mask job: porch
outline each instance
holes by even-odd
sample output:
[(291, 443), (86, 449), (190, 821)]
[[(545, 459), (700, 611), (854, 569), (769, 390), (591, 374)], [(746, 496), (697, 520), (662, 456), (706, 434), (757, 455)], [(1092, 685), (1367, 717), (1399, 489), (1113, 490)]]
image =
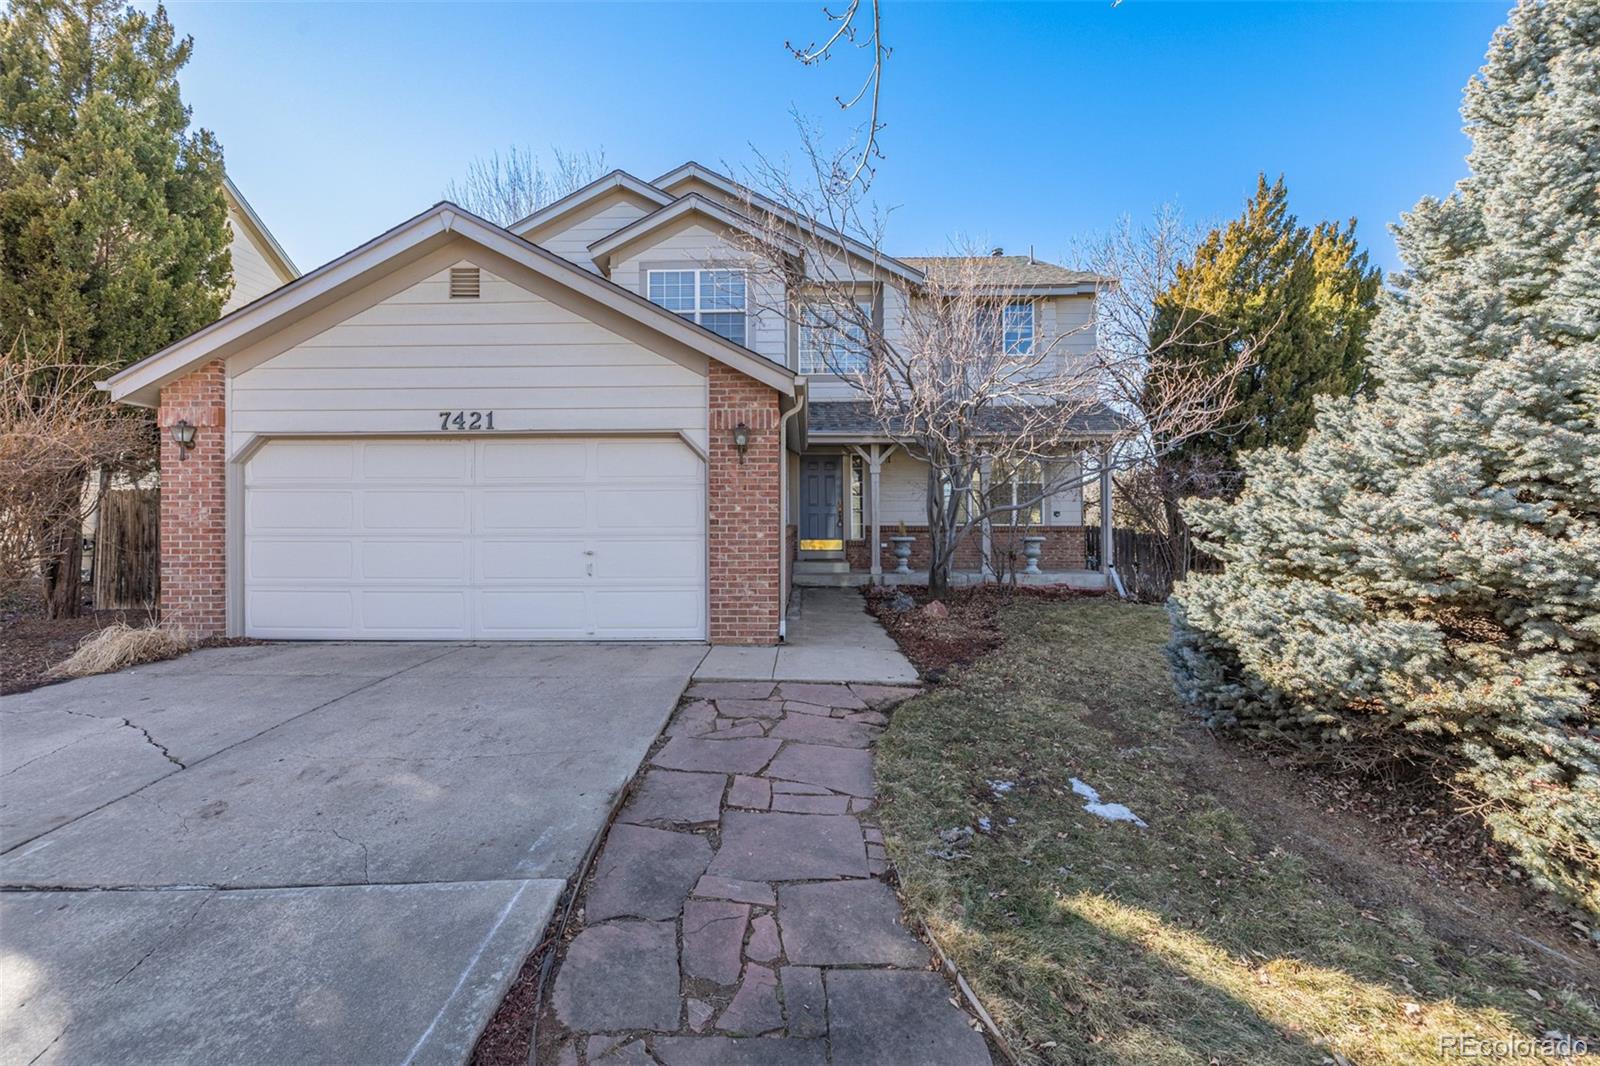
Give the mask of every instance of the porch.
[[(927, 466), (891, 442), (820, 443), (790, 456), (789, 557), (793, 585), (800, 587), (927, 584), (931, 551), (926, 520)], [(1048, 483), (1070, 485), (1039, 500), (1038, 485), (1012, 488), (1018, 501), (1037, 501), (1018, 512), (1021, 524), (986, 522), (957, 547), (951, 580), (959, 585), (1006, 581), (1029, 586), (1060, 585), (1096, 591), (1116, 588), (1110, 510), (1101, 506), (1096, 525), (1084, 525), (1083, 495), (1075, 474), (1063, 475), (1057, 466)], [(1101, 501), (1111, 498), (1110, 470), (1088, 451), (1065, 461), (1096, 463)], [(984, 470), (983, 493), (995, 491)]]

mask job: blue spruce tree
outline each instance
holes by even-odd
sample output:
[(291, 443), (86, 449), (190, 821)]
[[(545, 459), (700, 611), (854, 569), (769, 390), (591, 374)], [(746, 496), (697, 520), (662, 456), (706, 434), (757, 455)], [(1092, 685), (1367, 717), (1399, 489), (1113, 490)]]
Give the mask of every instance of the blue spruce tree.
[(1180, 695), (1215, 725), (1299, 743), (1437, 757), (1477, 799), (1494, 834), (1538, 883), (1600, 915), (1600, 418), (1600, 7), (1591, 0), (1522, 0), (1493, 40), (1485, 65), (1466, 88), (1462, 112), (1473, 143), (1469, 175), (1446, 200), (1424, 199), (1396, 229), (1407, 271), (1394, 279), (1372, 337), (1373, 396), (1322, 402), (1313, 432), (1298, 452), (1269, 448), (1246, 458), (1246, 488), (1234, 504), (1195, 504), (1190, 518), (1226, 571), (1190, 579), (1173, 598), (1173, 660)]

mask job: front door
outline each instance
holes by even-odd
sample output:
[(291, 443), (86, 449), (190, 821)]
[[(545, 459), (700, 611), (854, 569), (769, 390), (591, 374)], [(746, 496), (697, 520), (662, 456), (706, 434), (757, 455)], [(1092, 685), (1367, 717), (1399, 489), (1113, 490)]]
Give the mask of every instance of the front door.
[(842, 521), (841, 459), (837, 456), (803, 457), (801, 463), (800, 549), (804, 551), (840, 551), (844, 547)]

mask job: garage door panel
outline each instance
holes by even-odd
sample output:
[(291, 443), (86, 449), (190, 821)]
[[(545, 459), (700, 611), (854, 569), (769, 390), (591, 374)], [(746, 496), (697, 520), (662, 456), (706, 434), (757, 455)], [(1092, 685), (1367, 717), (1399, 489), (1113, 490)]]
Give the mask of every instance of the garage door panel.
[(352, 590), (318, 589), (311, 587), (255, 589), (248, 599), (246, 624), (248, 633), (261, 636), (315, 636), (336, 637), (349, 633), (355, 626), (355, 596)]
[(354, 546), (349, 540), (281, 539), (259, 537), (249, 539), (247, 557), (247, 577), (257, 580), (268, 581), (324, 580), (348, 579), (355, 576)]
[(588, 475), (588, 449), (584, 442), (524, 440), (486, 442), (482, 445), (479, 478), (485, 482), (505, 480), (528, 481), (583, 481)]
[(686, 446), (666, 447), (658, 439), (608, 440), (596, 441), (596, 475), (603, 479), (609, 478), (628, 479), (679, 478), (698, 480), (701, 474), (702, 464), (700, 458)]
[(253, 455), (245, 469), (245, 632), (264, 637), (323, 639), (704, 639), (706, 624), (704, 469), (698, 455), (679, 440), (662, 438), (472, 439), (442, 438), (271, 442)]
[(367, 490), (362, 493), (361, 503), (362, 525), (367, 530), (429, 530), (466, 532), (468, 528), (468, 495), (466, 490)]
[(251, 484), (264, 484), (276, 481), (348, 481), (355, 473), (356, 445), (352, 442), (336, 442), (318, 441), (290, 442), (276, 442), (251, 459), (248, 467)]
[(583, 540), (562, 540), (541, 539), (537, 550), (529, 550), (528, 542), (521, 540), (487, 540), (480, 542), (478, 578), (483, 582), (557, 580), (567, 582), (584, 580), (587, 576), (587, 566), (592, 557), (587, 554), (589, 541)]
[(507, 639), (582, 639), (592, 636), (589, 625), (589, 592), (582, 588), (561, 589), (505, 589), (484, 591), (479, 598), (479, 633)]
[(247, 523), (251, 530), (345, 530), (351, 527), (355, 510), (355, 493), (351, 491), (299, 491), (283, 488), (262, 488), (249, 493), (247, 504)]
[(480, 495), (479, 527), (486, 532), (582, 530), (586, 524), (586, 494), (581, 490), (525, 487), (521, 489), (486, 489)]
[(699, 590), (683, 589), (602, 589), (593, 594), (597, 635), (614, 639), (697, 639), (703, 628), (700, 618), (702, 601)]
[(393, 589), (365, 589), (359, 593), (363, 635), (393, 637), (465, 638), (471, 634), (468, 625), (468, 592), (464, 589), (397, 588)]
[(448, 580), (465, 583), (470, 577), (470, 548), (463, 540), (388, 540), (366, 539), (361, 542), (361, 576), (366, 579), (403, 581)]
[(389, 442), (368, 442), (362, 445), (361, 473), (366, 479), (411, 482), (436, 480), (457, 481), (470, 477), (472, 453), (468, 442), (412, 441), (393, 441)]
[(627, 542), (623, 541), (604, 542), (595, 549), (595, 576), (597, 580), (607, 582), (628, 582), (632, 588), (647, 583), (693, 583), (697, 588), (704, 569), (704, 545), (699, 539), (685, 539), (676, 541)]
[(704, 511), (698, 492), (681, 486), (668, 489), (654, 490), (639, 488), (598, 490), (593, 494), (596, 508), (594, 519), (597, 527), (608, 532), (638, 530), (697, 530), (702, 528)]

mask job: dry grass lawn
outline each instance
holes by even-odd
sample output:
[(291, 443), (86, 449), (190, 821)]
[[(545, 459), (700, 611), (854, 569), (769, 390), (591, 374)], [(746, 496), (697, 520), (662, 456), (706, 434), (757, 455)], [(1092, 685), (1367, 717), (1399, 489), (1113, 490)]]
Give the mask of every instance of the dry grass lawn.
[[(1440, 1042), (1465, 1034), (1481, 1038), (1539, 1037), (1549, 1032), (1600, 1038), (1595, 955), (1568, 941), (1549, 954), (1527, 946), (1504, 922), (1469, 920), (1459, 901), (1413, 885), (1401, 862), (1328, 844), (1333, 830), (1288, 794), (1277, 800), (1250, 777), (1233, 784), (1217, 771), (1235, 757), (1176, 710), (1161, 649), (1168, 629), (1160, 609), (1084, 600), (1055, 603), (1021, 600), (1001, 613), (1007, 643), (951, 683), (899, 707), (877, 751), (884, 826), (909, 906), (927, 922), (1026, 1062), (1162, 1064), (1305, 1063), (1392, 1064), (1445, 1061)], [(1103, 802), (1124, 804), (1148, 823), (1148, 829), (1095, 817), (1071, 788), (1072, 777), (1094, 786)]]

